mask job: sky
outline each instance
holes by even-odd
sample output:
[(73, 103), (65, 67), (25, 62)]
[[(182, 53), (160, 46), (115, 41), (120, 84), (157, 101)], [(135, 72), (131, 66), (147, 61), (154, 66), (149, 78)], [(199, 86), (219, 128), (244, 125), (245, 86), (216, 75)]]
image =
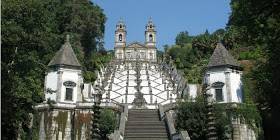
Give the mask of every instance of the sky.
[(150, 17), (156, 26), (157, 34), (157, 48), (162, 50), (162, 46), (166, 44), (170, 45), (175, 44), (176, 35), (180, 32), (184, 31), (188, 31), (190, 35), (197, 35), (203, 33), (207, 30), (211, 33), (220, 28), (225, 28), (231, 11), (230, 8), (230, 0), (91, 0), (96, 4), (100, 6), (104, 11), (107, 18), (105, 26), (105, 35), (104, 40), (105, 44), (105, 48), (109, 50), (114, 48), (114, 34), (117, 22), (121, 19), (125, 22), (127, 29), (127, 42), (138, 41), (144, 43), (144, 36), (145, 26), (148, 21)]

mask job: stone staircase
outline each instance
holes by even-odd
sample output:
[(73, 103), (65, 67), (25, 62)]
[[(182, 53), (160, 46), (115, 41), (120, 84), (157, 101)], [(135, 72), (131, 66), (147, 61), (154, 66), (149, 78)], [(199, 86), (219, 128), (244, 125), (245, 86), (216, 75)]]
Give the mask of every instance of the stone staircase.
[(125, 134), (124, 139), (127, 140), (168, 140), (168, 134), (165, 125), (164, 121), (160, 121), (158, 111), (157, 109), (130, 109), (128, 113), (128, 120), (126, 124), (125, 130)]

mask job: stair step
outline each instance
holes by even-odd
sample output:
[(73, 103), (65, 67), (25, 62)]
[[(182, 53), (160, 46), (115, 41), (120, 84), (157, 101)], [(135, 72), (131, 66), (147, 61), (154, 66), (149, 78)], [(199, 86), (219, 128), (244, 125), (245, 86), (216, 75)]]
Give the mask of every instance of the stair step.
[(128, 113), (128, 116), (158, 116), (158, 113)]
[(135, 137), (131, 138), (125, 138), (125, 140), (168, 140), (168, 138), (140, 138)]
[(168, 138), (167, 133), (125, 133), (125, 137), (127, 138), (132, 137), (138, 137), (141, 138), (139, 137), (146, 138), (167, 138), (167, 136)]
[(166, 133), (166, 129), (165, 128), (163, 129), (142, 129), (136, 128), (134, 129), (130, 129), (126, 130), (126, 133)]
[(164, 123), (160, 121), (129, 121), (128, 120), (127, 125), (154, 125), (152, 126), (159, 125), (164, 125)]
[(141, 111), (139, 112), (143, 111), (141, 112), (146, 111), (158, 111), (158, 109), (129, 109), (129, 111)]
[(128, 121), (126, 122), (124, 138), (126, 140), (168, 140), (168, 136), (165, 124), (164, 122), (160, 120), (159, 116), (158, 111), (157, 109), (130, 109), (128, 113)]
[(138, 121), (147, 121), (152, 122), (150, 121), (159, 122), (161, 121), (157, 118), (128, 118), (128, 121), (133, 121), (131, 122)]
[(126, 126), (126, 130), (133, 129), (139, 129), (137, 130), (144, 129), (165, 129), (165, 125), (154, 126), (156, 125), (146, 126), (144, 125), (140, 126), (134, 125), (136, 126), (131, 125), (130, 126)]
[(136, 117), (134, 116), (138, 117), (143, 116), (154, 117), (158, 117), (160, 115), (156, 114), (128, 114), (128, 117)]
[(159, 118), (159, 116), (157, 115), (137, 115), (131, 116), (133, 115), (128, 115), (128, 118)]

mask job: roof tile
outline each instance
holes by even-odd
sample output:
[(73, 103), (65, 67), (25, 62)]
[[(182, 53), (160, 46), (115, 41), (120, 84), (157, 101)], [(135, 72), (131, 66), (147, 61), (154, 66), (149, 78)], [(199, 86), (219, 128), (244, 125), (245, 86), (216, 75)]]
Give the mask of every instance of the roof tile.
[(81, 67), (81, 65), (78, 60), (73, 50), (69, 41), (69, 36), (68, 34), (65, 42), (60, 49), (52, 59), (49, 63), (48, 66), (70, 66)]
[(225, 66), (229, 66), (240, 67), (240, 65), (237, 61), (227, 50), (223, 45), (222, 43), (218, 43), (211, 57), (210, 56), (210, 60), (207, 67), (209, 68), (210, 67)]

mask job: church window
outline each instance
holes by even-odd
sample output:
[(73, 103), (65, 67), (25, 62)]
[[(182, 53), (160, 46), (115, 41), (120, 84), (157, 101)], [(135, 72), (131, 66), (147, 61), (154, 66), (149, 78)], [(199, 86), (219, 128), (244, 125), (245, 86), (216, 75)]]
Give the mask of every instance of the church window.
[(73, 97), (73, 88), (66, 88), (66, 91), (65, 100), (69, 100), (72, 101)]
[(215, 91), (215, 97), (217, 102), (221, 102), (224, 101), (223, 95), (222, 88), (216, 88)]
[(220, 81), (213, 83), (212, 86), (215, 90), (215, 98), (217, 102), (221, 102), (224, 101), (223, 93), (223, 89), (222, 91), (224, 84), (223, 82), (218, 82)]
[(120, 29), (122, 29), (122, 25), (120, 25)]
[(122, 57), (122, 53), (118, 53), (118, 59), (121, 59)]
[(153, 35), (151, 33), (149, 36), (149, 41), (152, 42), (153, 40)]
[(150, 53), (150, 59), (153, 59), (153, 53)]
[(148, 26), (151, 28), (152, 28), (152, 25)]
[(122, 34), (119, 34), (119, 41), (122, 41)]
[(144, 52), (141, 52), (141, 58), (144, 59), (145, 57), (145, 56)]

